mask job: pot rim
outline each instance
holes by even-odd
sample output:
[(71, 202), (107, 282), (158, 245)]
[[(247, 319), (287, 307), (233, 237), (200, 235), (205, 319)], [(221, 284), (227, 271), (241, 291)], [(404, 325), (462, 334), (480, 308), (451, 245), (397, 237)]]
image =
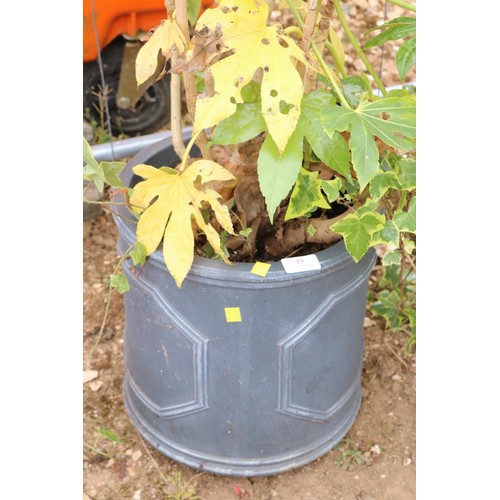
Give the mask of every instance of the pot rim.
[[(268, 261), (271, 266), (265, 278), (252, 273), (251, 271), (255, 263), (239, 262), (229, 265), (221, 260), (211, 259), (195, 255), (193, 264), (186, 278), (198, 277), (203, 278), (231, 280), (239, 282), (260, 282), (264, 281), (268, 283), (296, 280), (309, 280), (312, 276), (322, 273), (335, 271), (347, 265), (356, 265), (351, 255), (347, 251), (343, 239), (327, 248), (312, 254), (317, 256), (321, 269), (296, 273), (287, 273), (281, 261)], [(168, 138), (164, 140), (160, 140), (144, 148), (131, 158), (121, 172), (120, 177), (125, 186), (128, 186), (134, 174), (132, 168), (139, 164), (148, 163), (149, 159), (164, 149), (172, 146), (172, 139)], [(121, 193), (115, 198), (118, 203), (113, 212), (113, 216), (118, 227), (128, 246), (132, 245), (136, 240), (135, 230), (136, 222), (132, 220), (133, 216), (130, 210), (126, 204), (125, 195)], [(161, 269), (166, 270), (161, 247), (148, 257), (152, 265)], [(358, 263), (366, 262), (370, 271), (376, 258), (374, 249), (370, 248), (367, 253)], [(183, 140), (188, 141), (191, 137), (192, 127), (184, 127), (183, 132)]]

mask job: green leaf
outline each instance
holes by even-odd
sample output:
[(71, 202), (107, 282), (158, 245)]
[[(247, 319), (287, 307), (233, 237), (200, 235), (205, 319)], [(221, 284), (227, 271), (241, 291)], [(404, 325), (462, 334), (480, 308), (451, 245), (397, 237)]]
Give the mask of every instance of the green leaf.
[(365, 93), (369, 93), (371, 90), (369, 84), (368, 85), (364, 79), (359, 76), (354, 76), (345, 79), (341, 81), (343, 88), (344, 94), (350, 104), (357, 108), (360, 102), (360, 98), (361, 94)]
[(370, 182), (370, 194), (374, 200), (378, 200), (384, 196), (388, 189), (393, 188), (398, 188), (400, 187), (397, 176), (394, 172), (390, 171), (384, 172), (380, 170)]
[(189, 23), (192, 27), (193, 26), (195, 25), (199, 15), (201, 8), (201, 0), (188, 0), (187, 3), (187, 10)]
[(398, 210), (395, 211), (393, 220), (395, 225), (399, 230), (403, 232), (407, 232), (416, 233), (416, 196), (410, 202), (408, 209), (408, 211)]
[(396, 64), (399, 76), (401, 81), (403, 81), (406, 75), (415, 63), (416, 59), (416, 35), (405, 42), (403, 44), (399, 49), (396, 54)]
[(144, 265), (146, 261), (147, 255), (147, 249), (143, 244), (138, 241), (136, 241), (134, 248), (130, 252), (130, 257), (131, 257), (134, 264), (135, 265)]
[(335, 232), (343, 235), (346, 247), (348, 251), (357, 263), (372, 245), (373, 235), (384, 227), (384, 217), (380, 214), (376, 212), (371, 212), (360, 215), (357, 213), (351, 214), (332, 225), (330, 229)]
[(385, 244), (399, 246), (399, 231), (392, 220), (387, 220), (383, 229), (379, 231), (373, 235), (373, 244)]
[(366, 213), (371, 213), (378, 212), (379, 210), (379, 205), (378, 201), (371, 198), (367, 198), (362, 206), (357, 209), (356, 213), (359, 217)]
[(297, 179), (302, 164), (303, 156), (303, 142), (302, 135), (296, 130), (290, 138), (283, 153), (281, 154), (269, 133), (265, 139), (260, 151), (257, 168), (260, 187), (265, 200), (271, 223), (272, 223), (276, 209), (281, 202), (289, 193)]
[(305, 215), (319, 207), (327, 209), (331, 207), (326, 201), (321, 191), (322, 180), (317, 178), (320, 172), (310, 172), (303, 168), (301, 168), (296, 182), (291, 195), (290, 200), (285, 217), (285, 221)]
[(122, 274), (118, 275), (112, 274), (110, 277), (110, 283), (111, 287), (115, 289), (121, 294), (125, 292), (130, 290), (130, 287), (127, 278), (123, 275)]
[(112, 187), (118, 188), (119, 187), (124, 187), (123, 183), (119, 177), (119, 175), (126, 164), (125, 162), (111, 161), (113, 162), (104, 161), (100, 163), (103, 170), (105, 178), (105, 182)]
[(83, 139), (83, 160), (86, 164), (83, 169), (83, 175), (84, 179), (89, 180), (94, 182), (98, 190), (102, 192), (104, 188), (105, 176), (103, 169), (99, 163), (95, 159), (91, 147), (84, 136)]
[(323, 90), (317, 90), (305, 95), (303, 98), (301, 106), (301, 114), (297, 127), (306, 138), (316, 156), (326, 165), (347, 179), (351, 179), (350, 166), (350, 157), (347, 143), (343, 137), (338, 133), (334, 133), (333, 136), (329, 136), (324, 129), (320, 119), (322, 110), (325, 105), (334, 106), (335, 102), (332, 95), (328, 92)]
[(388, 266), (393, 265), (400, 266), (402, 257), (400, 252), (395, 251), (389, 251), (383, 256), (382, 261), (383, 266)]
[(239, 232), (240, 235), (246, 238), (249, 236), (252, 231), (252, 229), (253, 228), (249, 227), (245, 229), (240, 231)]
[(323, 190), (326, 195), (329, 202), (332, 203), (337, 200), (340, 194), (340, 190), (342, 186), (342, 181), (338, 178), (331, 180), (322, 180), (321, 186)]
[(397, 330), (403, 319), (402, 316), (398, 318), (399, 314), (399, 306), (400, 298), (398, 292), (395, 290), (390, 291), (384, 290), (379, 294), (379, 300), (372, 305), (371, 310), (385, 319), (388, 325), (392, 327), (393, 330)]
[(416, 161), (412, 158), (402, 158), (399, 163), (399, 168), (400, 172), (398, 177), (399, 183), (402, 189), (410, 191), (416, 188)]
[(377, 27), (370, 31), (381, 29), (385, 29), (386, 30), (366, 42), (365, 48), (370, 48), (384, 43), (388, 41), (397, 40), (404, 38), (413, 34), (416, 32), (416, 19), (409, 17), (398, 17), (382, 25)]
[(321, 120), (327, 133), (331, 138), (335, 131), (351, 131), (349, 145), (351, 150), (353, 166), (357, 174), (361, 190), (365, 187), (377, 173), (379, 162), (379, 155), (374, 136), (396, 149), (406, 150), (413, 149), (414, 144), (403, 137), (414, 138), (416, 135), (416, 97), (408, 94), (407, 96), (389, 97), (372, 102), (364, 101), (354, 110), (338, 106), (325, 106), (321, 116)]
[(400, 266), (392, 265), (383, 267), (383, 275), (380, 281), (380, 285), (392, 288), (398, 287), (400, 278), (400, 270), (401, 272)]
[(238, 104), (235, 113), (218, 124), (215, 128), (210, 144), (239, 144), (255, 137), (266, 130), (266, 124), (261, 112), (261, 106), (260, 102), (254, 102), (252, 103)]
[(98, 431), (101, 435), (115, 443), (120, 444), (122, 441), (117, 434), (113, 431), (109, 429), (105, 428), (100, 428)]

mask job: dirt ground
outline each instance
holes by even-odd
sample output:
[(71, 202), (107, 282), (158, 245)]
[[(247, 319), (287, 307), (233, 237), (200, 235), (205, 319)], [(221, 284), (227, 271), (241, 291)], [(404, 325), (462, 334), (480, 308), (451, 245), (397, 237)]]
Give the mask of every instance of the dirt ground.
[[(170, 460), (143, 441), (128, 419), (122, 399), (123, 367), (123, 298), (115, 291), (110, 302), (108, 319), (102, 338), (98, 339), (106, 305), (107, 281), (117, 262), (116, 246), (117, 232), (110, 214), (106, 212), (87, 224), (88, 233), (83, 240), (83, 315), (84, 382), (83, 391), (83, 464), (84, 500), (123, 500), (178, 499), (231, 500), (241, 498), (260, 500), (324, 500), (335, 499), (358, 500), (403, 500), (416, 498), (416, 354), (404, 356), (405, 338), (384, 333), (380, 322), (367, 314), (365, 330), (365, 361), (362, 376), (362, 405), (356, 421), (340, 445), (313, 462), (299, 469), (270, 477), (245, 478), (225, 477), (196, 471)], [(384, 9), (382, 0), (354, 0), (347, 11), (354, 32), (363, 33), (367, 28), (383, 21)], [(387, 86), (399, 84), (395, 67), (387, 62), (396, 45), (386, 43), (382, 79)], [(387, 20), (408, 13), (396, 7), (387, 6)], [(368, 55), (376, 68), (380, 66), (380, 49), (372, 49)], [(346, 64), (355, 67), (359, 63), (347, 53)], [(416, 81), (414, 69), (405, 79), (409, 82)], [(365, 14), (361, 20), (354, 17), (361, 12)]]

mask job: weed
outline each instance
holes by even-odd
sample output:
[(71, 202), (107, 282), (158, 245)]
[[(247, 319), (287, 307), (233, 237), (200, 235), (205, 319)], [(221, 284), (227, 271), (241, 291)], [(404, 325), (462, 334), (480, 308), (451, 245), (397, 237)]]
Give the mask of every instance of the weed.
[(346, 437), (332, 449), (339, 452), (339, 457), (334, 461), (335, 465), (342, 466), (343, 470), (348, 470), (353, 465), (363, 465), (371, 463), (371, 454), (362, 449), (359, 444), (355, 445), (349, 437)]
[(166, 500), (201, 500), (201, 497), (198, 496), (196, 492), (196, 484), (190, 484), (197, 476), (186, 482), (185, 483), (180, 472), (176, 472), (174, 475), (167, 478), (168, 482), (168, 487), (169, 493), (167, 493)]

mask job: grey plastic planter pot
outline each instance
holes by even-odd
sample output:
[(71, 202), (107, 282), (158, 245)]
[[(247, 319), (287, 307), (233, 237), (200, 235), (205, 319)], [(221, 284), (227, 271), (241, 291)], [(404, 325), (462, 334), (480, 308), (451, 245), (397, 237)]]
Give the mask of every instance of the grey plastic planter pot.
[[(375, 252), (370, 252), (356, 265), (341, 242), (317, 254), (321, 270), (287, 274), (281, 262), (273, 263), (265, 279), (251, 273), (252, 264), (240, 263), (230, 266), (220, 261), (197, 258), (180, 290), (166, 269), (160, 250), (154, 253), (140, 272), (123, 266), (132, 289), (125, 294), (125, 332), (124, 349), (125, 367), (124, 400), (130, 418), (142, 435), (161, 452), (175, 460), (197, 469), (219, 474), (242, 476), (271, 475), (301, 466), (329, 451), (349, 431), (360, 406), (360, 380), (363, 356), (363, 323), (369, 276), (375, 260)], [(138, 153), (126, 166), (122, 178), (127, 186), (134, 183), (131, 169), (135, 164), (171, 165), (176, 153), (163, 141)], [(128, 208), (121, 206), (115, 219), (119, 232), (118, 251), (122, 254), (135, 240), (135, 225)], [(240, 308), (241, 322), (226, 321), (226, 308)]]

